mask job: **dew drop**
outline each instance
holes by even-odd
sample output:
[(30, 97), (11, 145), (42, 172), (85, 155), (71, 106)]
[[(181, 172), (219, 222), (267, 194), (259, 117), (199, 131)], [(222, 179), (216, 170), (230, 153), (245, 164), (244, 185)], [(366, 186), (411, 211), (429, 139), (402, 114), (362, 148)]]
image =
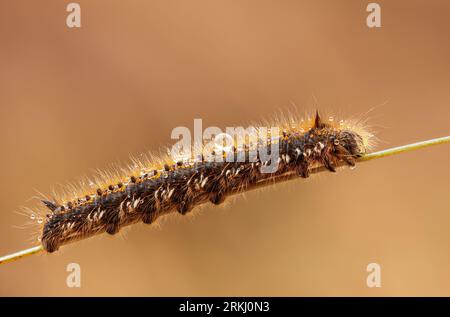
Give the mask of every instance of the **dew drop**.
[(37, 221), (40, 225), (43, 221), (43, 220), (40, 216)]
[(31, 214), (30, 217), (30, 219), (34, 220), (36, 217), (36, 215), (35, 214)]

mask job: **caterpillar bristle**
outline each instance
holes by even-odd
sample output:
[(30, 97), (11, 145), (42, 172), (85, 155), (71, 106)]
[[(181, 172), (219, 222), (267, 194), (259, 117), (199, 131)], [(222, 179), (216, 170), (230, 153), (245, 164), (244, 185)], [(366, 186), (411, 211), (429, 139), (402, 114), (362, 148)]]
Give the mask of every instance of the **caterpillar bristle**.
[[(104, 232), (113, 235), (119, 232), (122, 227), (139, 222), (152, 225), (160, 216), (175, 211), (182, 215), (189, 213), (197, 206), (208, 201), (216, 205), (222, 204), (231, 193), (241, 191), (256, 184), (294, 173), (303, 178), (308, 178), (313, 167), (322, 166), (331, 172), (336, 172), (336, 168), (343, 163), (354, 167), (357, 158), (366, 153), (371, 146), (372, 134), (358, 122), (350, 121), (324, 120), (316, 110), (315, 116), (300, 120), (295, 120), (291, 117), (267, 126), (277, 126), (281, 132), (278, 137), (268, 139), (279, 149), (278, 168), (274, 172), (262, 173), (260, 168), (270, 163), (258, 155), (254, 161), (250, 160), (250, 146), (239, 147), (234, 145), (229, 155), (232, 159), (243, 155), (244, 161), (210, 161), (207, 157), (221, 155), (214, 150), (208, 153), (202, 153), (199, 160), (172, 159), (166, 155), (161, 157), (147, 156), (132, 159), (132, 165), (125, 169), (117, 167), (105, 172), (99, 172), (93, 181), (87, 181), (79, 188), (68, 186), (64, 195), (55, 195), (56, 199), (41, 199), (46, 209), (43, 219), (40, 240), (44, 249), (48, 252), (54, 252), (62, 245)], [(41, 208), (35, 213), (44, 212)], [(257, 139), (260, 144), (263, 139)]]

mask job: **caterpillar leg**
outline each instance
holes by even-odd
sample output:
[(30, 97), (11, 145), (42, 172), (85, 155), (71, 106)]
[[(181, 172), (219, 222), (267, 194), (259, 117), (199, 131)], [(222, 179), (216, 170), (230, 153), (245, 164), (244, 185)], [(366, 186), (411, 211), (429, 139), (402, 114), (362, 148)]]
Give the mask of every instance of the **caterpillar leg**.
[(58, 250), (60, 245), (59, 240), (58, 238), (52, 237), (45, 237), (44, 235), (41, 242), (43, 247), (46, 252), (51, 253), (52, 253)]
[(352, 167), (355, 166), (356, 162), (356, 160), (352, 157), (348, 156), (345, 156), (343, 159), (346, 164)]
[(217, 205), (221, 204), (225, 201), (226, 195), (226, 194), (222, 192), (218, 192), (216, 193), (212, 193), (210, 197), (210, 200), (213, 204)]
[(189, 201), (181, 201), (177, 206), (177, 210), (180, 214), (184, 215), (192, 210), (193, 206)]
[(323, 160), (323, 163), (326, 168), (331, 172), (336, 172), (336, 168), (332, 162), (332, 159), (327, 156), (325, 156)]
[(119, 215), (117, 212), (110, 217), (108, 222), (106, 223), (105, 230), (108, 234), (113, 235), (119, 232), (120, 228), (120, 220)]

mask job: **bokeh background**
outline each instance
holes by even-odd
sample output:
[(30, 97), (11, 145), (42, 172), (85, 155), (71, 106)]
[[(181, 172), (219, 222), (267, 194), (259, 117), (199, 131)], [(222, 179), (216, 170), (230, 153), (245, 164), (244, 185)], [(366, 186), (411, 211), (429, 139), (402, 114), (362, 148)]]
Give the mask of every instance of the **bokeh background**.
[[(19, 228), (27, 219), (16, 213), (37, 191), (49, 193), (55, 184), (77, 181), (78, 176), (92, 175), (95, 168), (105, 169), (111, 162), (128, 162), (129, 156), (171, 144), (170, 133), (175, 126), (193, 126), (193, 118), (202, 118), (205, 126), (241, 126), (282, 110), (321, 109), (347, 116), (367, 115), (379, 139), (379, 149), (449, 134), (450, 96), (450, 3), (446, 1), (378, 1), (382, 10), (382, 28), (370, 29), (366, 26), (368, 1), (254, 1), (80, 0), (82, 28), (70, 29), (65, 25), (68, 1), (52, 0), (43, 1), (0, 0), (0, 18), (0, 246), (1, 255), (32, 246), (30, 230)], [(221, 295), (225, 296), (402, 295), (450, 295), (450, 146), (446, 145), (362, 164), (354, 170), (344, 169), (335, 174), (322, 174), (234, 199), (224, 207), (205, 206), (191, 217), (171, 216), (158, 226), (135, 225), (116, 237), (100, 236), (70, 245), (51, 255), (37, 255), (0, 267), (0, 295), (57, 295), (192, 296)], [(81, 289), (66, 287), (66, 266), (73, 262), (81, 264)], [(382, 288), (368, 288), (366, 266), (373, 261), (381, 265)]]

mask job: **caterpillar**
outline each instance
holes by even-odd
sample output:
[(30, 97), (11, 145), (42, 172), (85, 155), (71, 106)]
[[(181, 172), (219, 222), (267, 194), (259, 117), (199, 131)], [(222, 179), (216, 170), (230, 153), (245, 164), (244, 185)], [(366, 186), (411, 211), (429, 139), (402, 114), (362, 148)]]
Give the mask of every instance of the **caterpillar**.
[(243, 191), (257, 183), (293, 173), (302, 178), (307, 178), (314, 167), (321, 166), (334, 173), (338, 165), (343, 164), (354, 166), (357, 158), (365, 154), (371, 148), (373, 136), (361, 122), (349, 120), (323, 120), (316, 111), (315, 115), (301, 120), (290, 119), (284, 122), (276, 122), (281, 132), (278, 136), (269, 138), (265, 150), (270, 151), (269, 146), (276, 145), (279, 154), (277, 159), (278, 169), (269, 173), (261, 173), (261, 167), (269, 163), (259, 156), (250, 161), (250, 147), (232, 147), (231, 155), (235, 158), (242, 154), (243, 160), (232, 160), (212, 161), (203, 156), (197, 160), (190, 159), (182, 160), (165, 159), (159, 162), (136, 161), (134, 167), (129, 169), (126, 176), (107, 174), (97, 181), (98, 187), (78, 190), (74, 190), (66, 197), (42, 199), (43, 208), (32, 212), (40, 212), (44, 216), (39, 218), (41, 225), (39, 240), (44, 250), (50, 253), (56, 251), (62, 245), (102, 233), (113, 235), (119, 232), (122, 227), (139, 222), (151, 225), (161, 216), (175, 211), (182, 215), (189, 213), (195, 207), (208, 201), (216, 205), (223, 203), (227, 196), (236, 191)]

